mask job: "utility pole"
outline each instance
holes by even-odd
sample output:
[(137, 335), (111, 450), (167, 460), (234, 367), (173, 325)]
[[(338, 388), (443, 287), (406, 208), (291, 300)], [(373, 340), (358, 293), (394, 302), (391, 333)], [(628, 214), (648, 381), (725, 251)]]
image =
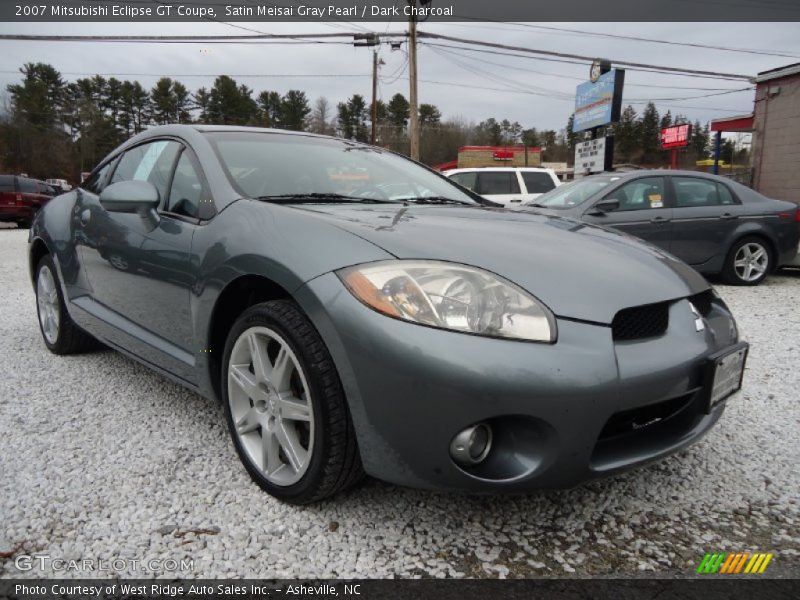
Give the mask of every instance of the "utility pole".
[(377, 111), (377, 86), (378, 64), (378, 54), (377, 50), (373, 50), (373, 65), (372, 88), (371, 124), (371, 134), (370, 143), (375, 146), (376, 143)]
[[(418, 107), (417, 72), (417, 18), (412, 9), (409, 19), (409, 80), (410, 84), (409, 95), (409, 127), (410, 149), (410, 156), (412, 160), (420, 161)], [(413, 10), (417, 8), (417, 0), (406, 0)]]
[[(372, 85), (371, 122), (371, 144), (376, 145), (377, 117), (377, 91), (378, 69), (383, 62), (379, 60), (377, 48), (375, 48), (373, 52)], [(363, 34), (355, 34), (353, 46), (358, 47), (370, 46), (375, 47), (380, 46), (380, 39), (378, 35), (373, 33), (367, 33)]]

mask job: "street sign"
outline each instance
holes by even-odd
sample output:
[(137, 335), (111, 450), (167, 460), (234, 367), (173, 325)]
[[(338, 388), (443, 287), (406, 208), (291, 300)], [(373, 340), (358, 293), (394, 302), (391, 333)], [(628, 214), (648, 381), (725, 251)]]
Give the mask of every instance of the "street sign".
[(603, 137), (582, 142), (576, 144), (574, 171), (575, 179), (585, 175), (602, 172), (610, 168), (611, 160), (610, 153), (611, 145), (607, 143), (607, 138)]
[(619, 120), (621, 109), (625, 71), (621, 69), (613, 69), (598, 75), (593, 72), (593, 79), (596, 74), (596, 81), (588, 81), (577, 86), (573, 128), (573, 132), (578, 132), (600, 127)]

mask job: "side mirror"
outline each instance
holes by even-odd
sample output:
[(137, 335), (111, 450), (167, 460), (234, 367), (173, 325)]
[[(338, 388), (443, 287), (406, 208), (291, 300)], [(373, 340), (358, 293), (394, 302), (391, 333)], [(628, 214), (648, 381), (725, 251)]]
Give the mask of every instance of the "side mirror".
[(598, 202), (593, 206), (589, 213), (591, 215), (603, 215), (609, 212), (612, 212), (620, 208), (620, 202), (618, 199), (610, 198), (609, 199), (605, 199)]
[(110, 212), (131, 213), (139, 213), (145, 215), (158, 206), (159, 200), (159, 193), (152, 183), (144, 181), (122, 181), (106, 187), (101, 193), (99, 200), (104, 209)]

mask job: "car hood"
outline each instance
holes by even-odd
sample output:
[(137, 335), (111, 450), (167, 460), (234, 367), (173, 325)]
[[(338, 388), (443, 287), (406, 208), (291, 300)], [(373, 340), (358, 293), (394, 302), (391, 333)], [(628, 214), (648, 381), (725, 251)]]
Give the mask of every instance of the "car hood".
[(529, 291), (547, 305), (557, 316), (609, 324), (619, 309), (685, 297), (708, 289), (708, 283), (687, 265), (659, 249), (626, 234), (556, 216), (491, 208), (444, 206), (384, 206), (378, 205), (336, 206), (302, 205), (297, 208), (371, 243), (400, 259), (431, 259), (476, 266), (499, 275)]

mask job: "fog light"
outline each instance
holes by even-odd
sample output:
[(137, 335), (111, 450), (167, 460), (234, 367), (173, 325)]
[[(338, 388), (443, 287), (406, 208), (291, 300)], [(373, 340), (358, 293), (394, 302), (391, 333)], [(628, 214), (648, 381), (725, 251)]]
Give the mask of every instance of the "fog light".
[(457, 434), (453, 439), (450, 446), (451, 457), (459, 464), (465, 466), (475, 465), (484, 460), (491, 450), (492, 440), (492, 429), (487, 423), (480, 423), (466, 428)]

